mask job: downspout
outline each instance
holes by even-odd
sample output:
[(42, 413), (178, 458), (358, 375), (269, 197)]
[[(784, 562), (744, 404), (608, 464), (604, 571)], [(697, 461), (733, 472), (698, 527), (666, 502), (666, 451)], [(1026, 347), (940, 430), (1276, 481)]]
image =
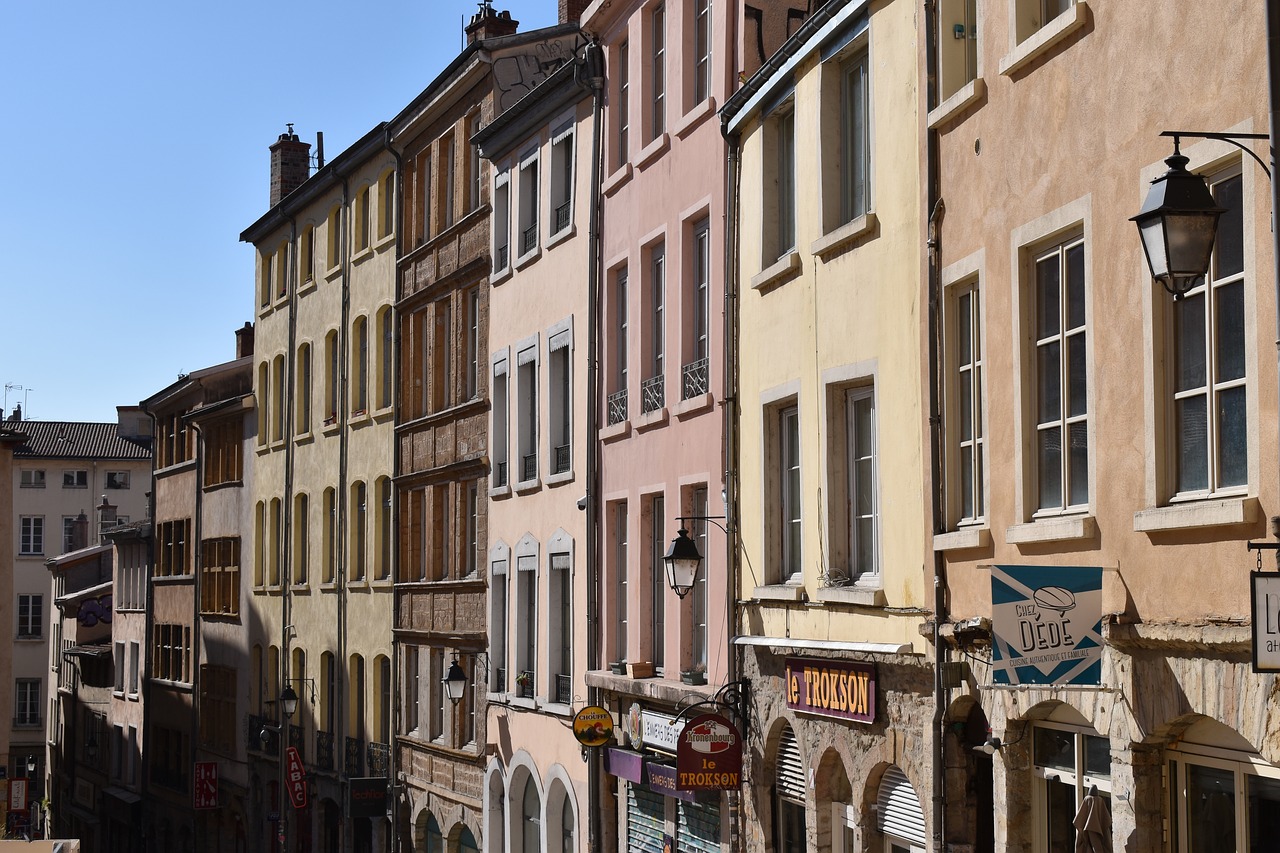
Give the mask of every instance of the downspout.
[[(150, 671), (154, 616), (154, 584), (149, 576), (145, 585), (145, 606), (144, 635), (142, 647), (139, 651), (138, 674), (143, 713), (143, 718), (138, 737), (139, 756), (147, 755), (146, 749), (150, 739), (151, 726), (147, 724), (151, 718), (148, 710), (152, 696), (151, 681), (145, 674)], [(155, 563), (156, 474), (158, 470), (155, 440), (152, 444), (152, 472), (151, 491), (148, 497), (148, 530), (146, 546), (148, 574), (153, 574)], [(151, 787), (149, 773), (140, 772), (136, 778), (142, 795), (139, 812), (140, 826), (137, 831), (145, 847), (146, 829), (150, 824), (152, 799), (147, 796)], [(152, 421), (152, 436), (159, 436), (158, 421), (154, 412), (143, 408)]]
[[(400, 645), (395, 636), (396, 589), (395, 584), (398, 577), (398, 547), (392, 547), (390, 574), (393, 582), (391, 623), (393, 631), (391, 677), (391, 699), (390, 766), (391, 782), (390, 801), (390, 852), (396, 853), (400, 850), (398, 829), (399, 797), (397, 793), (400, 783), (398, 762), (399, 752), (395, 743), (400, 726)], [(400, 388), (397, 356), (400, 342), (400, 325), (394, 308), (399, 296), (399, 260), (402, 247), (402, 230), (403, 204), (396, 203), (395, 208), (395, 266), (393, 270), (393, 288), (391, 314), (388, 321), (392, 323), (392, 377), (393, 411), (399, 413), (400, 399)], [(402, 156), (391, 146), (391, 131), (389, 125), (384, 134), (383, 147), (395, 158), (396, 164), (393, 180), (393, 189), (397, 202), (402, 196), (400, 184), (402, 165)], [(401, 461), (400, 443), (396, 438), (393, 424), (393, 450), (392, 483), (399, 473)], [(397, 493), (391, 508), (391, 531), (399, 531), (399, 502)]]
[[(347, 603), (346, 570), (347, 539), (348, 447), (347, 420), (348, 386), (348, 333), (350, 302), (350, 266), (348, 234), (349, 177), (342, 178), (342, 198), (338, 219), (341, 230), (340, 254), (341, 262), (341, 287), (342, 299), (337, 343), (339, 371), (335, 404), (339, 436), (339, 461), (338, 492), (336, 496), (338, 535), (334, 536), (334, 546), (337, 550), (334, 581), (337, 594), (338, 620), (338, 680), (345, 688), (338, 693), (335, 704), (340, 713), (340, 725), (336, 726), (342, 733), (343, 754), (345, 755), (345, 738), (350, 735), (347, 729), (346, 698), (350, 691), (350, 670), (347, 658)], [(350, 849), (353, 842), (353, 826), (348, 819), (343, 821), (342, 829), (344, 849)], [(349, 783), (345, 773), (341, 782), (344, 815)]]
[[(593, 99), (590, 196), (591, 200), (588, 231), (587, 387), (587, 451), (586, 468), (587, 498), (586, 514), (587, 671), (600, 669), (600, 658), (599, 579), (600, 553), (598, 487), (600, 370), (598, 307), (602, 258), (600, 229), (602, 213), (602, 136), (601, 131), (604, 94), (604, 71), (598, 42), (591, 42), (584, 51), (584, 61), (577, 71), (586, 73), (585, 86), (591, 90)], [(599, 750), (589, 750), (588, 755), (588, 852), (601, 851), (601, 771)], [(588, 686), (588, 704), (599, 705), (599, 688)]]
[[(291, 616), (290, 571), (292, 531), (291, 523), (294, 449), (293, 434), (293, 403), (295, 392), (297, 304), (297, 289), (295, 285), (290, 295), (288, 321), (288, 341), (285, 356), (285, 373), (287, 377), (287, 393), (282, 400), (281, 409), (284, 419), (282, 434), (285, 443), (284, 484), (281, 512), (280, 578), (281, 590), (281, 671), (284, 685), (277, 685), (277, 700), (284, 687), (289, 685), (291, 673), (290, 632), (288, 628)], [(285, 282), (293, 281), (292, 271), (296, 270), (297, 238), (296, 216), (291, 216), (289, 246), (286, 256)], [(283, 712), (283, 705), (278, 703), (281, 723), (281, 743), (280, 768), (287, 767), (287, 749), (291, 721)], [(290, 824), (283, 820), (290, 812), (287, 789), (281, 778), (279, 807), (287, 845), (290, 835)], [(296, 819), (292, 829), (295, 834), (298, 828)]]
[[(739, 651), (733, 640), (740, 634), (740, 612), (737, 604), (741, 573), (738, 519), (739, 422), (738, 411), (738, 336), (739, 232), (737, 220), (740, 200), (740, 135), (735, 133), (727, 137), (724, 284), (724, 356), (723, 397), (724, 474), (726, 529), (726, 552), (728, 575), (726, 588), (728, 660), (727, 681), (738, 681), (742, 669), (737, 662)], [(739, 853), (742, 849), (740, 789), (728, 791), (731, 853)], [(749, 738), (744, 719), (743, 739)]]
[[(926, 208), (928, 212), (927, 233), (928, 341), (928, 390), (930, 441), (930, 487), (932, 529), (930, 539), (945, 531), (942, 473), (942, 445), (944, 434), (940, 406), (940, 254), (941, 228), (945, 210), (940, 190), (939, 146), (938, 131), (928, 127), (926, 135), (925, 169), (927, 189)], [(933, 846), (936, 853), (945, 851), (945, 752), (947, 692), (943, 676), (943, 668), (947, 657), (942, 634), (942, 625), (947, 619), (948, 594), (945, 553), (934, 549), (934, 608), (933, 627), (934, 661), (933, 826)], [(937, 57), (937, 8), (935, 0), (924, 0), (926, 38), (926, 105), (937, 103), (938, 62)]]
[[(195, 661), (191, 675), (193, 697), (201, 697), (201, 627), (203, 619), (199, 616), (203, 585), (200, 570), (203, 566), (202, 549), (198, 547), (202, 540), (203, 475), (204, 461), (202, 429), (194, 419), (189, 426), (199, 437), (195, 442), (195, 475), (196, 483), (191, 534), (190, 538), (192, 558), (193, 591), (195, 616), (192, 626), (192, 648)], [(199, 724), (202, 708), (198, 699), (190, 704), (191, 732), (196, 735), (189, 744), (189, 766), (194, 768), (198, 757)], [(195, 565), (196, 561), (200, 561), (200, 565)]]

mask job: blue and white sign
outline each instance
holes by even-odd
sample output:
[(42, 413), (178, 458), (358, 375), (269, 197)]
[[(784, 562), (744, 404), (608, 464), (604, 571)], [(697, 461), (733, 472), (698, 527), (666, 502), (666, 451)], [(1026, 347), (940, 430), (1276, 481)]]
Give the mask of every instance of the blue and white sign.
[(992, 566), (993, 680), (995, 684), (1098, 685), (1101, 681), (1101, 661), (1102, 569), (1093, 567)]

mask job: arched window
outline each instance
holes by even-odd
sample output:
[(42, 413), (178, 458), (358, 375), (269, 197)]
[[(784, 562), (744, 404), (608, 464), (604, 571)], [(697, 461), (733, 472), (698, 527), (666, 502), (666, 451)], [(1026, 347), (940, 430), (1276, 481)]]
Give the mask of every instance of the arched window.
[(562, 853), (576, 853), (574, 816), (572, 806), (567, 795), (562, 799), (560, 840)]
[(458, 842), (458, 853), (479, 853), (474, 836), (468, 828), (463, 827), (459, 833)]
[(797, 740), (791, 728), (788, 724), (783, 730), (776, 751), (774, 765), (776, 780), (776, 826), (777, 850), (781, 853), (804, 853), (806, 848), (805, 811), (805, 775)]
[(521, 821), (522, 843), (521, 850), (525, 853), (534, 853), (541, 850), (541, 818), (540, 814), (541, 802), (534, 782), (531, 778), (526, 780), (522, 803)]
[(426, 821), (424, 834), (425, 848), (425, 853), (444, 853), (443, 837), (438, 823), (436, 819), (433, 815), (428, 815)]

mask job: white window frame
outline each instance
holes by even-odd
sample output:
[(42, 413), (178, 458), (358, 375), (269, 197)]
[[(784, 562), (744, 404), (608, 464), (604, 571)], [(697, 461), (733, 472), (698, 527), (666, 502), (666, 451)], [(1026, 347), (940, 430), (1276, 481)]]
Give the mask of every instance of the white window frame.
[[(532, 485), (539, 482), (539, 472), (542, 468), (538, 452), (539, 448), (541, 397), (539, 386), (540, 380), (540, 357), (537, 336), (519, 342), (513, 348), (516, 354), (516, 458), (520, 466), (519, 471), (511, 472), (516, 486)], [(534, 474), (530, 477), (525, 476), (526, 460), (531, 459)]]
[(516, 236), (518, 241), (515, 261), (517, 265), (537, 255), (541, 244), (540, 233), (540, 150), (535, 148), (521, 159), (518, 167), (517, 204), (517, 223)]
[(511, 249), (511, 175), (509, 169), (504, 169), (495, 173), (493, 191), (492, 239), (493, 243), (493, 274), (495, 278), (500, 277), (510, 271), (514, 258)]
[[(846, 493), (848, 501), (848, 521), (849, 541), (847, 545), (852, 579), (860, 586), (879, 586), (881, 578), (879, 494), (878, 412), (874, 385), (863, 385), (846, 390), (844, 395), (846, 434)], [(870, 454), (860, 458), (858, 449), (859, 441), (857, 410), (861, 405), (870, 405)], [(864, 457), (869, 463), (871, 505), (867, 507), (856, 507), (857, 496), (864, 491), (861, 479), (867, 472), (859, 472), (858, 463)], [(870, 523), (869, 564), (861, 562), (858, 556), (864, 545), (858, 523), (864, 516)]]
[(20, 479), (20, 488), (46, 488), (46, 471), (43, 469), (24, 469), (21, 470)]
[(44, 595), (37, 593), (19, 593), (17, 599), (17, 605), (15, 616), (16, 638), (21, 639), (42, 639), (44, 635)]
[[(1095, 785), (1099, 793), (1112, 794), (1112, 783), (1110, 769), (1107, 775), (1089, 774), (1085, 765), (1085, 737), (1098, 738), (1105, 741), (1106, 737), (1087, 727), (1043, 721), (1025, 724), (1031, 727), (1027, 734), (1030, 740), (1028, 755), (1034, 787), (1033, 799), (1034, 832), (1033, 853), (1053, 853), (1048, 843), (1049, 818), (1048, 807), (1049, 785), (1061, 783), (1072, 787), (1075, 795), (1074, 804), (1068, 822), (1075, 815), (1083, 799)], [(1036, 729), (1053, 730), (1070, 734), (1074, 739), (1073, 769), (1068, 769), (1037, 764), (1035, 751)]]
[(87, 489), (89, 484), (88, 481), (88, 469), (68, 469), (63, 471), (62, 489)]
[(491, 398), (492, 426), (490, 436), (492, 459), (492, 472), (490, 482), (490, 493), (504, 493), (514, 481), (510, 463), (510, 396), (509, 389), (511, 381), (509, 350), (505, 348), (491, 355), (493, 367)]
[[(547, 460), (548, 482), (557, 482), (573, 475), (573, 446), (574, 382), (573, 359), (574, 345), (571, 319), (567, 319), (547, 330), (548, 391), (547, 408), (548, 412), (547, 447), (548, 451)], [(561, 467), (559, 455), (560, 448), (567, 448), (568, 461)]]
[(20, 517), (20, 531), (19, 556), (39, 556), (44, 554), (44, 515), (25, 515)]
[(713, 25), (712, 4), (711, 0), (694, 0), (689, 6), (691, 38), (688, 39), (691, 55), (689, 65), (691, 81), (690, 108), (702, 103), (711, 97), (713, 85)]
[[(572, 230), (574, 218), (574, 192), (576, 168), (575, 146), (576, 138), (576, 126), (571, 119), (553, 131), (550, 143), (549, 206), (549, 234), (553, 237)], [(567, 209), (562, 226), (560, 209)]]

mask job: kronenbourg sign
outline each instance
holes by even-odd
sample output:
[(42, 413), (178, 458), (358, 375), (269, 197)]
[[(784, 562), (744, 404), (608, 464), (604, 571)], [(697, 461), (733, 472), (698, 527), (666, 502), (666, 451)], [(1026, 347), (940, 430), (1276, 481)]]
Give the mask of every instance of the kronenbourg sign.
[(736, 727), (727, 718), (714, 714), (704, 714), (688, 722), (680, 733), (676, 753), (677, 789), (683, 791), (712, 790), (731, 790), (740, 787), (743, 755), (742, 740)]
[(1103, 643), (1101, 633), (1102, 569), (1095, 567), (1001, 566), (992, 567), (993, 682), (999, 684), (1099, 685), (1101, 681), (1101, 654)]

